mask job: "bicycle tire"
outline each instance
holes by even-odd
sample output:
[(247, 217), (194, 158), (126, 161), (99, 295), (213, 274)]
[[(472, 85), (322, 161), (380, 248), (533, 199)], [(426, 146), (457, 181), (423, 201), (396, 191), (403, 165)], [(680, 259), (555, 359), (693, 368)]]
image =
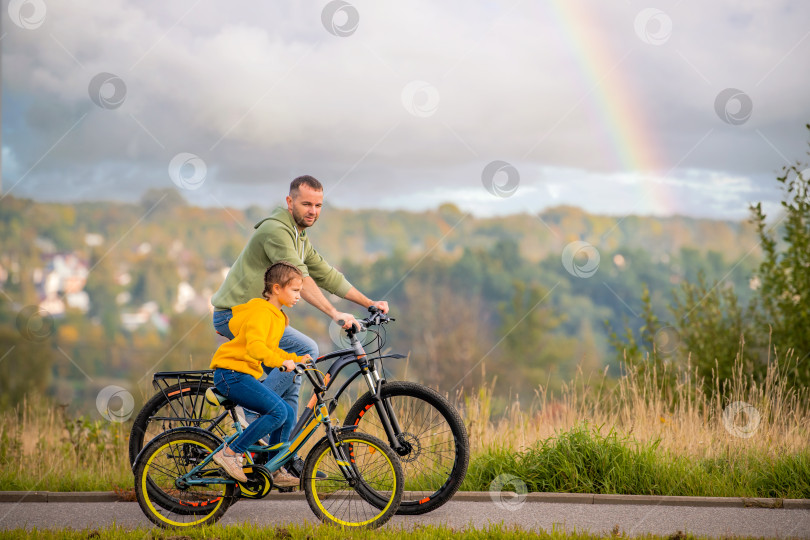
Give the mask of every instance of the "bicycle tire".
[(235, 484), (216, 484), (179, 489), (174, 482), (178, 474), (193, 467), (193, 463), (183, 463), (190, 450), (205, 454), (214, 451), (219, 444), (215, 436), (198, 429), (184, 429), (180, 428), (162, 434), (150, 441), (145, 448), (143, 454), (134, 469), (136, 499), (148, 519), (160, 527), (185, 527), (212, 524), (219, 520), (225, 512), (238, 497)]
[[(199, 423), (189, 421), (195, 419), (199, 419), (204, 412), (219, 409), (208, 404), (205, 400), (204, 394), (207, 389), (214, 386), (209, 383), (196, 383), (191, 384), (183, 383), (170, 386), (154, 395), (146, 402), (136, 417), (131, 428), (128, 446), (130, 464), (133, 465), (139, 453), (151, 439), (150, 434), (154, 437), (175, 427), (188, 426), (199, 426)], [(222, 439), (229, 434), (230, 420), (228, 419), (210, 431)], [(176, 417), (177, 421), (161, 420), (160, 430), (150, 432), (150, 425), (154, 423), (152, 418), (157, 416)], [(180, 411), (191, 412), (189, 416), (176, 416)], [(159, 415), (161, 409), (165, 409), (165, 414)]]
[[(337, 444), (345, 449), (353, 470), (361, 476), (360, 481), (352, 488), (340, 469), (337, 458), (327, 440), (323, 438), (307, 455), (302, 476), (302, 484), (310, 508), (320, 520), (345, 527), (362, 528), (375, 528), (381, 526), (395, 515), (401, 500), (404, 486), (402, 467), (396, 454), (384, 441), (364, 433), (351, 433), (341, 436)], [(372, 489), (374, 495), (382, 499), (379, 504), (369, 503), (369, 496), (358, 492), (363, 489)], [(324, 472), (327, 478), (317, 479), (317, 472)]]
[[(405, 455), (399, 455), (405, 477), (405, 491), (397, 513), (401, 515), (420, 515), (441, 507), (457, 492), (465, 477), (469, 463), (469, 439), (461, 417), (452, 405), (436, 391), (416, 383), (405, 381), (392, 381), (381, 385), (381, 398), (389, 400), (403, 430), (397, 436), (410, 445), (410, 451)], [(371, 393), (365, 393), (349, 410), (343, 425), (356, 425), (363, 431), (384, 439), (387, 437), (380, 421)], [(437, 439), (435, 430), (431, 433), (425, 431), (443, 420), (449, 430)], [(430, 462), (430, 449), (439, 454), (435, 458), (436, 464)], [(426, 418), (428, 426), (414, 425)]]
[[(205, 513), (207, 509), (191, 505), (185, 504), (176, 497), (176, 493), (172, 494), (166, 492), (150, 478), (147, 478), (145, 488), (153, 501), (164, 509), (171, 511), (179, 515), (192, 515)], [(208, 438), (210, 444), (214, 448), (220, 445), (222, 441), (209, 432), (196, 428), (184, 428), (180, 427), (170, 431), (187, 429), (195, 431)], [(229, 504), (234, 504), (242, 496), (241, 484), (238, 484), (240, 488), (240, 492), (235, 494)], [(207, 475), (217, 475), (219, 472), (212, 469), (206, 472)], [(169, 432), (165, 432), (152, 440), (154, 440), (164, 435)], [(205, 456), (201, 455), (198, 459)], [(151, 440), (147, 445), (151, 444)]]

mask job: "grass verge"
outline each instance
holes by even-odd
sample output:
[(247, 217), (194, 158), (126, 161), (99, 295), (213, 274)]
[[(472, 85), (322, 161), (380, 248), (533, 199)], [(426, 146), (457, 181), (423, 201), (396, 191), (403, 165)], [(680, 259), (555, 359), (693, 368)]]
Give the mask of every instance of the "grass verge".
[[(67, 529), (55, 531), (45, 530), (27, 530), (17, 529), (3, 532), (5, 539), (26, 539), (33, 537), (49, 540), (85, 540), (89, 538), (108, 538), (116, 540), (144, 540), (195, 539), (244, 540), (248, 538), (295, 539), (342, 540), (348, 538), (370, 540), (424, 540), (424, 538), (477, 540), (490, 539), (519, 540), (533, 538), (556, 540), (593, 540), (605, 538), (627, 538), (623, 531), (615, 530), (611, 533), (603, 535), (556, 530), (535, 532), (517, 528), (494, 525), (480, 530), (472, 529), (457, 530), (445, 527), (431, 526), (418, 527), (408, 530), (385, 528), (371, 530), (349, 531), (327, 525), (311, 525), (280, 527), (259, 527), (247, 524), (240, 525), (201, 527), (181, 531), (181, 536), (177, 536), (179, 531), (139, 529), (129, 530), (116, 527), (79, 531)], [(642, 540), (682, 540), (703, 538), (679, 532), (671, 536), (645, 535), (632, 537)]]
[(615, 494), (737, 497), (810, 498), (810, 449), (775, 457), (757, 452), (718, 455), (708, 458), (695, 458), (674, 455), (660, 448), (658, 441), (640, 442), (611, 430), (604, 434), (599, 428), (582, 425), (544, 440), (524, 451), (514, 451), (508, 448), (492, 448), (474, 455), (462, 490), (489, 490), (499, 475), (511, 475), (523, 482), (529, 492), (553, 492)]

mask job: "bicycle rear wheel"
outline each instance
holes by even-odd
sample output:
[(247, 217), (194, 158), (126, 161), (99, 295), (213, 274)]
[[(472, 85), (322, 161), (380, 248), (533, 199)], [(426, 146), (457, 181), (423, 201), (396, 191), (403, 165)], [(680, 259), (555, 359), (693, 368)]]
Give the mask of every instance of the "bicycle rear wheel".
[(196, 382), (191, 384), (184, 383), (171, 386), (151, 397), (146, 403), (136, 417), (131, 428), (129, 443), (129, 462), (133, 464), (138, 454), (150, 440), (162, 433), (177, 427), (198, 427), (209, 431), (223, 439), (234, 432), (231, 420), (227, 417), (217, 424), (216, 420), (223, 410), (221, 407), (210, 405), (205, 399), (205, 392), (213, 384)]
[[(465, 426), (458, 413), (446, 399), (432, 389), (416, 383), (405, 381), (391, 381), (381, 386), (381, 398), (393, 412), (400, 428), (396, 434), (397, 439), (404, 448), (399, 456), (405, 477), (405, 491), (397, 514), (403, 515), (417, 515), (432, 511), (446, 503), (456, 492), (465, 478), (469, 462), (469, 441)], [(366, 393), (352, 406), (343, 425), (357, 425), (360, 430), (384, 440), (388, 439), (371, 393)]]
[(195, 478), (209, 478), (212, 483), (203, 485), (184, 485), (176, 480), (192, 469), (218, 446), (216, 438), (196, 430), (179, 429), (156, 437), (146, 447), (134, 470), (136, 496), (141, 509), (149, 520), (161, 527), (186, 527), (213, 523), (219, 520), (237, 496), (235, 483), (223, 483), (215, 464), (201, 471)]
[[(323, 521), (338, 524), (345, 527), (372, 528), (378, 527), (387, 522), (395, 514), (401, 500), (403, 489), (402, 469), (396, 454), (385, 442), (364, 433), (352, 433), (342, 437), (338, 445), (344, 456), (335, 456), (326, 438), (318, 443), (308, 455), (305, 463), (302, 481), (308, 504), (317, 517)], [(358, 478), (350, 483), (341, 469), (341, 465), (354, 471)], [(368, 502), (370, 498), (367, 493), (357, 492), (370, 489), (376, 499), (374, 504)], [(327, 476), (318, 480), (316, 476), (319, 471)]]

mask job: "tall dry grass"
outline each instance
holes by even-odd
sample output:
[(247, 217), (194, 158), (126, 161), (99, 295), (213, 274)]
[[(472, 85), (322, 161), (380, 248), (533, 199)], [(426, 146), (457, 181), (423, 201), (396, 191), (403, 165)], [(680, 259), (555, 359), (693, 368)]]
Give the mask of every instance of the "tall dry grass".
[(67, 412), (65, 407), (54, 407), (51, 402), (39, 396), (25, 399), (15, 407), (0, 413), (0, 490), (49, 491), (79, 491), (110, 490), (131, 485), (132, 479), (127, 462), (127, 440), (130, 427), (129, 423), (116, 423), (103, 420), (92, 421), (84, 417), (73, 418)]
[[(715, 459), (742, 464), (753, 457), (765, 463), (772, 457), (806, 454), (810, 445), (810, 389), (790, 387), (787, 375), (796, 361), (789, 351), (784, 358), (770, 357), (765, 380), (759, 384), (738, 360), (731, 380), (712, 379), (710, 386), (697, 376), (694, 367), (665, 364), (659, 369), (627, 369), (619, 379), (609, 377), (606, 371), (587, 377), (581, 373), (557, 395), (539, 387), (530, 405), (524, 410), (517, 399), (501, 410), (495, 408), (494, 381), (470, 393), (454, 396), (469, 433), (473, 460), (491, 453), (495, 449), (516, 453), (535, 448), (548, 439), (581, 430), (583, 423), (628, 439), (644, 442), (657, 441), (656, 451), (673, 458)], [(132, 478), (127, 461), (127, 438), (132, 424), (69, 417), (64, 408), (54, 407), (48, 400), (34, 397), (0, 413), (0, 490), (107, 490), (131, 486)], [(750, 419), (744, 412), (728, 415), (736, 403), (748, 403), (761, 418), (755, 429), (744, 430)]]
[(495, 447), (523, 450), (559, 433), (569, 431), (584, 422), (608, 429), (640, 441), (660, 441), (659, 448), (674, 455), (698, 458), (708, 458), (749, 453), (766, 456), (778, 456), (806, 449), (810, 446), (810, 389), (789, 386), (788, 373), (796, 361), (791, 350), (781, 360), (775, 353), (768, 359), (767, 376), (760, 384), (737, 357), (732, 379), (722, 381), (714, 375), (707, 386), (691, 365), (663, 364), (661, 368), (643, 369), (628, 367), (618, 380), (608, 377), (607, 371), (586, 377), (581, 372), (556, 395), (540, 387), (529, 407), (524, 411), (517, 399), (500, 411), (493, 410), (494, 381), (471, 394), (456, 396), (469, 430), (473, 453)]

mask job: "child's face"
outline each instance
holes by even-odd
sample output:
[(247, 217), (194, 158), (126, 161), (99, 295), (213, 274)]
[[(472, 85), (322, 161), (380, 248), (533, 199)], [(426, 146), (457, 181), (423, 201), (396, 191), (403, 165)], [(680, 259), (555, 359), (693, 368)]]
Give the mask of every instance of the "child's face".
[(301, 295), (301, 291), (303, 284), (303, 280), (299, 278), (296, 278), (292, 280), (283, 288), (278, 285), (274, 285), (274, 292), (276, 292), (280, 303), (285, 306), (290, 307), (294, 306), (300, 299)]

